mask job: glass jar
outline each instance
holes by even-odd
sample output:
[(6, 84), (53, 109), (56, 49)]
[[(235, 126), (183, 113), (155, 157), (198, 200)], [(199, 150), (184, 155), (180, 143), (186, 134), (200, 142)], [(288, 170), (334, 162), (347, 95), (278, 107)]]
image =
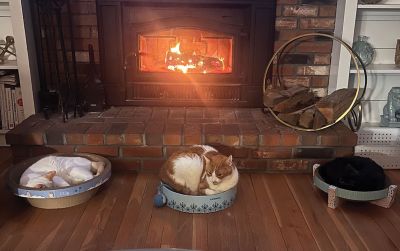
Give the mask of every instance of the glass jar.
[(367, 36), (361, 36), (360, 34), (357, 41), (353, 43), (353, 47), (352, 47), (355, 53), (357, 53), (360, 57), (365, 66), (369, 65), (373, 60), (375, 55), (375, 51), (371, 44), (367, 42), (368, 38)]

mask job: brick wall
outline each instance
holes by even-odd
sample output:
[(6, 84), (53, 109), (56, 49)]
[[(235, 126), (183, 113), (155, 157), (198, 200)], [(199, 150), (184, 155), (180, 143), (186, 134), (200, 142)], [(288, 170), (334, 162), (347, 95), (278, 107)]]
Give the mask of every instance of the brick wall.
[[(336, 9), (336, 0), (277, 0), (276, 38), (275, 47), (276, 49), (287, 40), (297, 35), (312, 32), (321, 32), (332, 34), (334, 29), (334, 25)], [(330, 63), (331, 41), (324, 39), (312, 39), (292, 48), (288, 48), (288, 55), (281, 58), (284, 64), (282, 72), (283, 76), (283, 81), (286, 85), (301, 84), (313, 88), (320, 93), (324, 93), (324, 89), (319, 88), (326, 88), (328, 84), (329, 67)], [(95, 0), (71, 0), (71, 9), (73, 17), (75, 43), (77, 52), (76, 53), (77, 60), (79, 64), (78, 70), (82, 75), (85, 71), (85, 65), (89, 60), (87, 49), (89, 43), (93, 44), (95, 51), (95, 60), (99, 64), (98, 35)]]

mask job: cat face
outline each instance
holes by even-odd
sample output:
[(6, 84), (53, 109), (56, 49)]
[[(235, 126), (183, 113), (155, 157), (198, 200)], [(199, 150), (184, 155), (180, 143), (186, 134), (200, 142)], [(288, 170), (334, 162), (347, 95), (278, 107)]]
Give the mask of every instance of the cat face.
[(216, 155), (209, 158), (208, 159), (205, 155), (204, 158), (206, 162), (206, 166), (205, 170), (207, 182), (210, 184), (216, 185), (220, 184), (225, 177), (229, 176), (232, 172), (234, 167), (232, 161), (232, 156), (227, 157), (223, 155)]

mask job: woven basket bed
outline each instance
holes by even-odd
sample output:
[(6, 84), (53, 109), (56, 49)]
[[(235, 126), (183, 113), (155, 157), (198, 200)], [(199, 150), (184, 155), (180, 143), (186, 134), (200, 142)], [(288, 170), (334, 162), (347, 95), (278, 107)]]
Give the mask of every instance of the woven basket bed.
[(102, 162), (105, 163), (104, 170), (92, 179), (76, 185), (66, 187), (41, 189), (21, 186), (19, 184), (20, 178), (23, 172), (30, 166), (45, 156), (35, 157), (19, 163), (15, 165), (10, 169), (8, 177), (9, 178), (8, 182), (10, 187), (15, 195), (21, 197), (26, 198), (27, 200), (32, 206), (45, 209), (54, 209), (71, 207), (86, 202), (94, 195), (101, 185), (105, 183), (111, 176), (111, 164), (109, 160), (103, 157), (94, 154), (84, 153), (76, 153), (72, 154), (50, 154), (53, 156), (76, 157), (81, 157), (86, 158), (92, 161)]

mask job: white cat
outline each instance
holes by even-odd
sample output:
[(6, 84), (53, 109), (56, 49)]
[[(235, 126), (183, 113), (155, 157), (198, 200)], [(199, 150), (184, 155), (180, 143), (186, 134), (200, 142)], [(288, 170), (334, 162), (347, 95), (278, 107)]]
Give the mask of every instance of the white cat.
[(173, 153), (162, 167), (160, 173), (161, 180), (178, 192), (185, 194), (189, 194), (193, 195), (204, 194), (209, 195), (223, 192), (232, 188), (237, 184), (239, 176), (238, 171), (232, 160), (232, 156), (228, 157), (217, 152), (217, 150), (210, 146), (202, 145), (195, 145), (186, 150)]
[(28, 187), (40, 188), (59, 187), (63, 187), (78, 184), (91, 179), (94, 177), (92, 170), (98, 174), (102, 172), (104, 168), (104, 163), (100, 162), (93, 162), (85, 158), (81, 157), (47, 156), (34, 163), (28, 168), (25, 171), (21, 176), (20, 181), (20, 185)]

